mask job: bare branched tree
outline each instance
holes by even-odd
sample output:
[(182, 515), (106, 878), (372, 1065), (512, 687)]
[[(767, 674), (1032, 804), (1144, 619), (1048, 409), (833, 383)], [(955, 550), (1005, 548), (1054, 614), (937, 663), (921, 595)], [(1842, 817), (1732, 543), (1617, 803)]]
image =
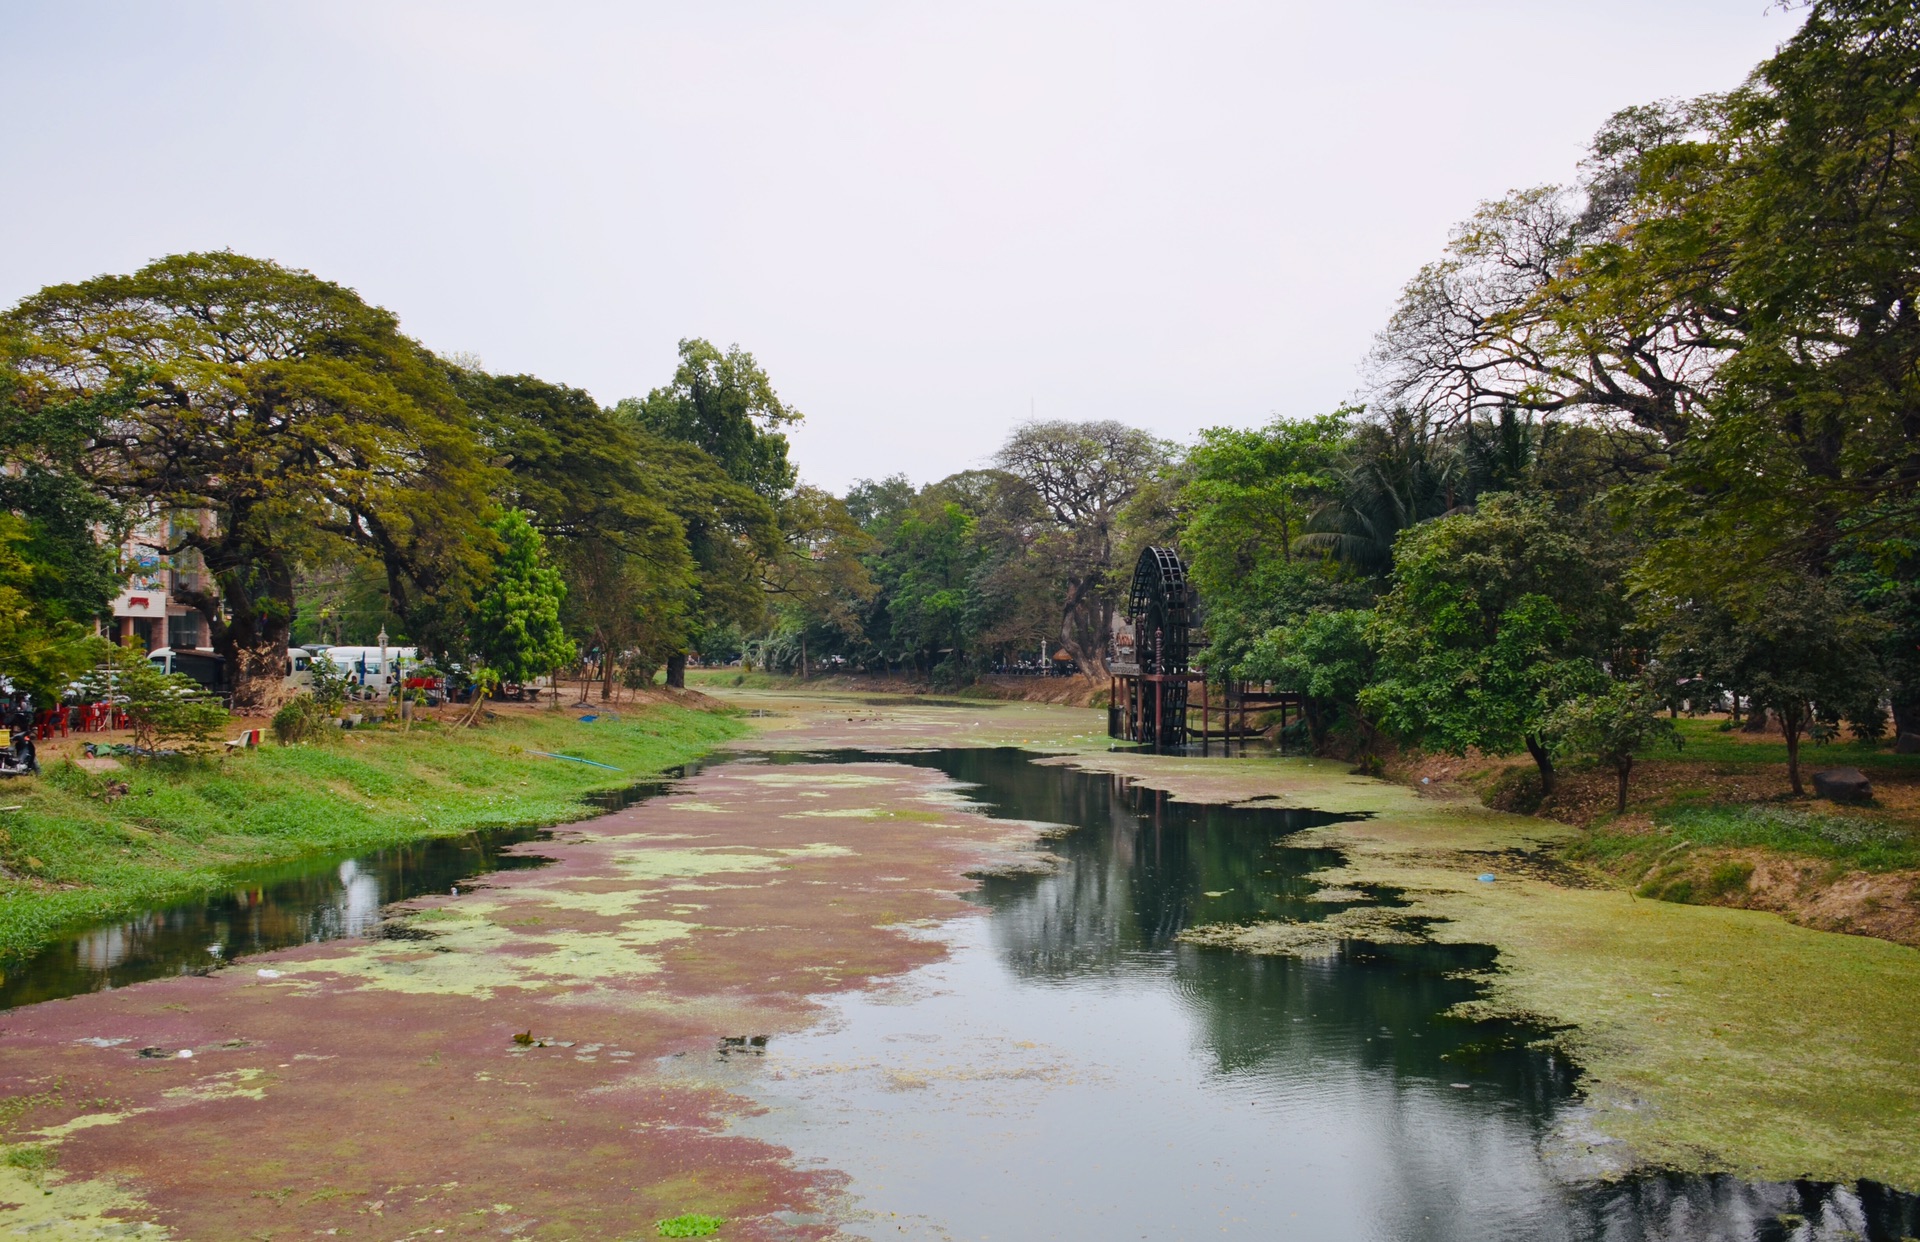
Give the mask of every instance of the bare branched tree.
[(1167, 462), (1169, 446), (1147, 433), (1114, 420), (1082, 422), (1054, 421), (1027, 423), (1016, 430), (997, 455), (996, 464), (1034, 489), (1048, 518), (1047, 527), (1036, 532), (1029, 553), (1047, 566), (1048, 577), (1062, 586), (1059, 614), (1061, 644), (1088, 677), (1105, 677), (1104, 643), (1120, 585), (1114, 577), (1115, 529), (1121, 507)]

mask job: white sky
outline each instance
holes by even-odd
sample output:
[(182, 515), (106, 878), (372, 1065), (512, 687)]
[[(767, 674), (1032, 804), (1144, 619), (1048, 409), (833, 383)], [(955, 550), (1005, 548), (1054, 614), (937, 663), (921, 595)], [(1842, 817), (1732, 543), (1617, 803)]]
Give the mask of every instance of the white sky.
[(1357, 387), (1357, 365), (1405, 281), (1481, 198), (1570, 175), (1589, 135), (1618, 106), (1732, 87), (1799, 24), (1766, 0), (1457, 0), (1396, 3), (874, 3), (482, 4), (0, 0), (0, 305), (48, 284), (133, 268), (166, 252), (227, 247), (312, 270), (398, 312), (405, 329), (432, 347), (586, 388), (606, 403), (664, 383), (683, 335), (748, 347), (807, 420), (793, 435), (804, 476), (838, 491), (854, 478), (903, 471), (921, 483), (986, 461), (1010, 427), (1027, 417), (1118, 418), (1169, 435), (1327, 410)]

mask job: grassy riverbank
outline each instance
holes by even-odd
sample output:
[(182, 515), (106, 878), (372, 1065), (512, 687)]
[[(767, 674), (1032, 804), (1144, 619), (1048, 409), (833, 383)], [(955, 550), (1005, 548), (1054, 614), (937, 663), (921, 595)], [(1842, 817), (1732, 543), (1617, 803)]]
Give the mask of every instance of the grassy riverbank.
[[(670, 704), (650, 704), (582, 724), (570, 712), (507, 712), (479, 729), (445, 729), (427, 722), (404, 734), (394, 730), (355, 731), (320, 745), (274, 746), (205, 761), (164, 761), (91, 772), (65, 760), (49, 763), (43, 777), (0, 785), (0, 820), (0, 961), (17, 960), (66, 924), (123, 913), (219, 886), (237, 871), (314, 854), (345, 854), (411, 840), (509, 824), (563, 822), (591, 814), (583, 795), (632, 783), (698, 756), (745, 729), (732, 717)], [(619, 771), (540, 756), (535, 751), (572, 755), (612, 766)]]
[(1408, 754), (1388, 766), (1391, 778), (1429, 794), (1476, 797), (1491, 806), (1559, 821), (1581, 830), (1560, 847), (1561, 855), (1599, 880), (1666, 902), (1769, 910), (1809, 926), (1920, 945), (1920, 756), (1895, 754), (1887, 744), (1849, 740), (1801, 747), (1802, 777), (1811, 791), (1811, 774), (1823, 768), (1857, 767), (1871, 779), (1875, 798), (1866, 805), (1842, 805), (1791, 793), (1784, 740), (1776, 733), (1755, 734), (1726, 730), (1715, 719), (1679, 720), (1682, 748), (1656, 754), (1635, 764), (1627, 811), (1615, 811), (1615, 774), (1594, 763), (1565, 765), (1555, 796), (1542, 802), (1530, 760)]

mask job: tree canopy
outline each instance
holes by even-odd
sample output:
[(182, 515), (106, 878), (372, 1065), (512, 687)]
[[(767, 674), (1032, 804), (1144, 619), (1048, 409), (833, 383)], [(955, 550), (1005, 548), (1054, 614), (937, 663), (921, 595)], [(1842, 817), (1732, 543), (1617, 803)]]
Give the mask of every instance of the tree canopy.
[(157, 514), (206, 514), (211, 520), (172, 523), (162, 537), (166, 554), (197, 553), (218, 590), (177, 592), (204, 615), (215, 643), (229, 658), (238, 704), (273, 703), (286, 667), (297, 563), (333, 544), (365, 550), (386, 562), (398, 591), (433, 587), (449, 578), (493, 481), (473, 442), (463, 409), (430, 354), (399, 332), (395, 318), (342, 287), (267, 261), (216, 251), (164, 258), (134, 273), (43, 289), (7, 313), (4, 329), (19, 404), (38, 416), (71, 420), (56, 436), (8, 448), (47, 473), (71, 476), (114, 504)]

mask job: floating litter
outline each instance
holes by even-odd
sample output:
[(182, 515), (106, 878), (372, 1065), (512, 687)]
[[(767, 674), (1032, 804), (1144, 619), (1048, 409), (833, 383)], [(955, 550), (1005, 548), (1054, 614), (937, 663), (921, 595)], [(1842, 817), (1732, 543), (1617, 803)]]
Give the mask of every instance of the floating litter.
[(181, 1049), (176, 1053), (176, 1057), (180, 1059), (190, 1059), (194, 1055), (192, 1049)]
[(257, 977), (268, 979), (273, 979), (282, 977), (282, 972), (268, 968), (262, 968), (257, 971)]
[(1495, 882), (1496, 876), (1492, 873), (1482, 873), (1477, 878), (1480, 882), (1489, 883)]

